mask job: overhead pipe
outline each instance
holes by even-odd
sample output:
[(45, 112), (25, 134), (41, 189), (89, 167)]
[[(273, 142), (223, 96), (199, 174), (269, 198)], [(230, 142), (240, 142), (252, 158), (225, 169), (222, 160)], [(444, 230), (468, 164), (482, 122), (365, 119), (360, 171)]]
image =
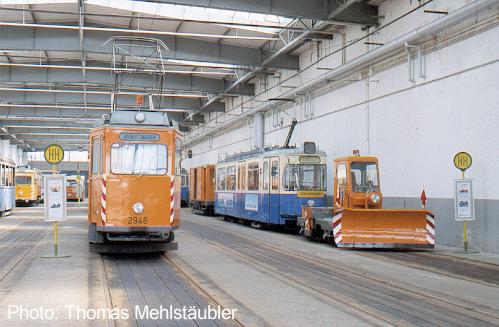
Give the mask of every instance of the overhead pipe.
[[(321, 75), (315, 79), (307, 82), (290, 91), (285, 92), (278, 97), (283, 98), (290, 98), (314, 89), (319, 85), (331, 79), (337, 79), (343, 75), (350, 74), (385, 58), (391, 54), (404, 48), (406, 42), (411, 43), (435, 33), (438, 33), (469, 18), (480, 14), (487, 10), (499, 5), (499, 0), (478, 0), (464, 6), (445, 16), (405, 34), (383, 45), (336, 68)], [(216, 126), (212, 128), (208, 132), (196, 136), (183, 142), (187, 146), (206, 137), (204, 136), (214, 134), (229, 127), (251, 115), (255, 115), (256, 112), (265, 111), (271, 105), (267, 102), (243, 114)]]

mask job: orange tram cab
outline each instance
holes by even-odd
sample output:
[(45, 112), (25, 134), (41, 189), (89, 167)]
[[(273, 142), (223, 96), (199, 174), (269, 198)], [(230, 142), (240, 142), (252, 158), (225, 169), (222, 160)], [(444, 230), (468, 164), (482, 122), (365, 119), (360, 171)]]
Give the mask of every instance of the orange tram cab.
[(383, 209), (379, 175), (378, 162), (376, 157), (354, 155), (347, 157), (337, 158), (334, 162), (334, 175), (333, 208), (302, 207), (302, 215), (298, 223), (301, 228), (300, 233), (307, 237), (316, 239), (321, 238), (334, 244), (339, 247), (362, 248), (433, 248), (435, 243), (435, 220), (431, 211), (423, 209)]
[(190, 169), (190, 178), (189, 199), (190, 205), (191, 203), (193, 213), (213, 215), (214, 213), (215, 187), (215, 165), (204, 165), (202, 166)]
[(100, 252), (161, 252), (177, 249), (177, 244), (174, 240), (174, 231), (179, 227), (180, 213), (180, 159), (181, 136), (176, 128), (171, 127), (166, 113), (155, 112), (123, 111), (119, 110), (100, 120), (95, 128), (90, 131), (89, 205), (88, 216), (88, 237), (91, 249)]

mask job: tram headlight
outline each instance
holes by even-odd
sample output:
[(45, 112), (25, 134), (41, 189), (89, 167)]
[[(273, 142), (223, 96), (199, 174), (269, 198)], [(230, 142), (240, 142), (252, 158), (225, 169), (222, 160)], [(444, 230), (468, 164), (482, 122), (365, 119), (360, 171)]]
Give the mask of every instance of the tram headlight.
[(375, 206), (379, 204), (381, 199), (380, 195), (376, 193), (373, 193), (369, 195), (369, 203), (373, 206)]
[(314, 207), (315, 205), (315, 201), (313, 200), (308, 200), (308, 206), (310, 207)]
[(139, 202), (137, 203), (136, 203), (132, 206), (133, 212), (137, 214), (141, 214), (143, 212), (144, 208), (143, 204)]
[(135, 116), (135, 120), (139, 123), (143, 123), (145, 120), (145, 114), (141, 112), (138, 112)]

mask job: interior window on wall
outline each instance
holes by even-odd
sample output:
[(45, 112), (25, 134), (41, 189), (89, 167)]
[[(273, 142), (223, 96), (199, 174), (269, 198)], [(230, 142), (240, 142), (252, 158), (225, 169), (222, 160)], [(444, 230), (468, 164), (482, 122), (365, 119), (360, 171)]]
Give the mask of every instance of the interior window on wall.
[(255, 190), (259, 190), (259, 164), (257, 163), (252, 163), (248, 164), (248, 190), (254, 191)]
[(263, 165), (263, 190), (268, 190), (269, 188), (269, 164), (268, 162), (264, 162)]
[(279, 188), (279, 163), (277, 160), (273, 160), (275, 161), (272, 161), (271, 169), (272, 181), (272, 190), (278, 190)]
[(218, 168), (216, 176), (217, 180), (217, 190), (225, 190), (225, 181), (226, 169), (224, 168)]
[(234, 166), (229, 166), (228, 168), (227, 166), (226, 181), (226, 189), (229, 190), (235, 190), (236, 188), (236, 167)]

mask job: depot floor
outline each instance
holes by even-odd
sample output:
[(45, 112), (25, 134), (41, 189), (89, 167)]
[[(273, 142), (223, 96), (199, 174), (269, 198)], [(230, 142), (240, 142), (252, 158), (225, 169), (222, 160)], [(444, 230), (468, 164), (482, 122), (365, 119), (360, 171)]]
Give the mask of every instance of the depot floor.
[[(76, 203), (70, 203), (68, 220), (60, 225), (60, 252), (71, 256), (67, 258), (49, 259), (41, 257), (52, 252), (52, 226), (43, 222), (43, 206), (17, 208), (15, 214), (0, 220), (0, 326), (7, 326), (323, 326), (401, 325), (478, 326), (499, 326), (499, 256), (491, 254), (459, 255), (449, 248), (440, 247), (431, 252), (355, 251), (336, 249), (326, 244), (311, 242), (294, 235), (258, 229), (224, 221), (220, 218), (194, 215), (187, 208), (182, 210), (181, 229), (175, 234), (180, 250), (162, 255), (100, 255), (88, 251), (86, 236), (86, 204), (79, 208)], [(236, 309), (235, 319), (171, 319), (167, 316), (142, 319), (135, 314), (162, 307), (167, 308), (217, 308)], [(109, 315), (113, 309), (129, 311), (129, 317)]]

